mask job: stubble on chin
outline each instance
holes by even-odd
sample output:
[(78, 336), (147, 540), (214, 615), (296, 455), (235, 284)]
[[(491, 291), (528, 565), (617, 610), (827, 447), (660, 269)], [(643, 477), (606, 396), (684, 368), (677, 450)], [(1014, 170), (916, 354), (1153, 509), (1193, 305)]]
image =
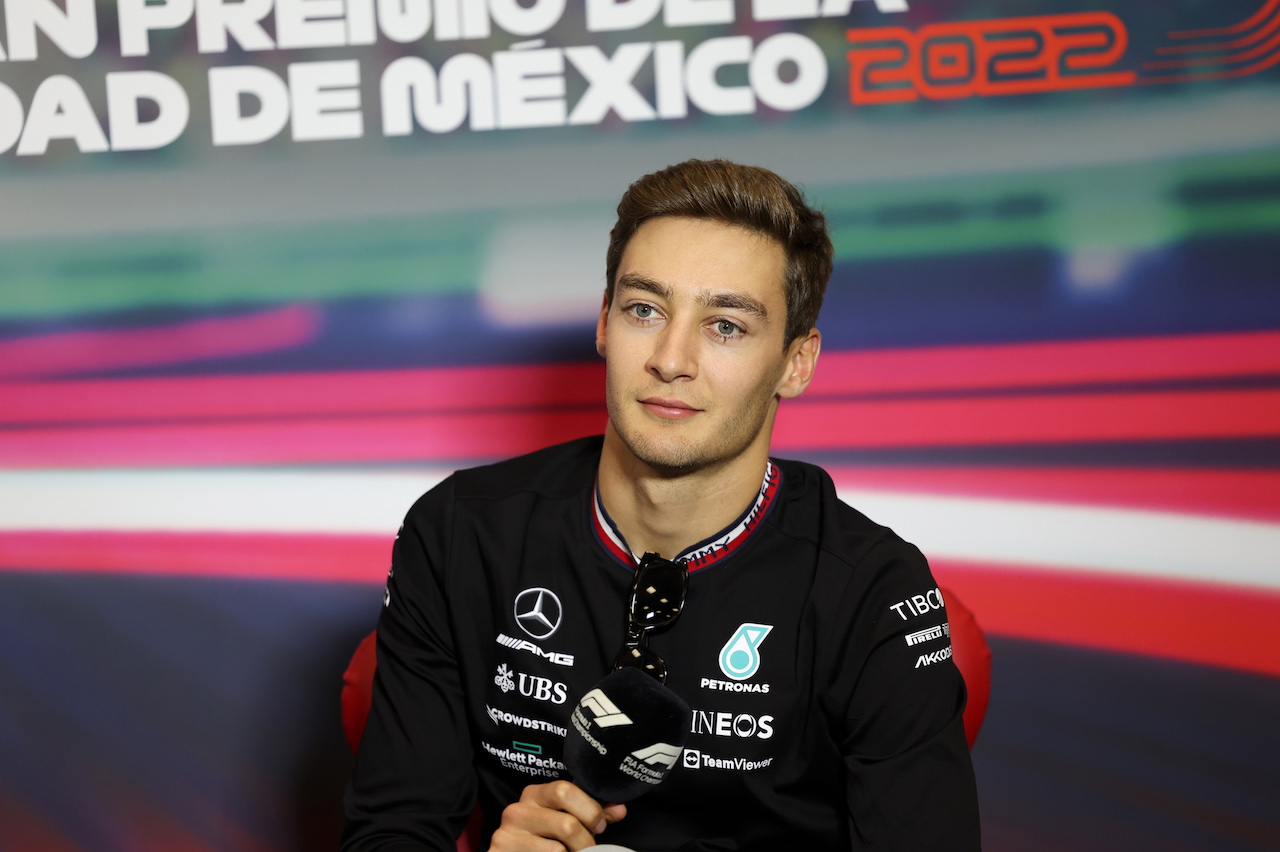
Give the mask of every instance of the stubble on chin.
[[(611, 425), (623, 443), (635, 458), (660, 474), (677, 476), (712, 467), (732, 461), (746, 451), (763, 427), (769, 408), (767, 401), (739, 414), (714, 432), (700, 439), (685, 437), (691, 421), (675, 421), (652, 424), (655, 428), (648, 434), (641, 434), (641, 429), (624, 414), (621, 403), (610, 389), (606, 391), (606, 403)], [(633, 410), (630, 417), (637, 421), (645, 416)]]

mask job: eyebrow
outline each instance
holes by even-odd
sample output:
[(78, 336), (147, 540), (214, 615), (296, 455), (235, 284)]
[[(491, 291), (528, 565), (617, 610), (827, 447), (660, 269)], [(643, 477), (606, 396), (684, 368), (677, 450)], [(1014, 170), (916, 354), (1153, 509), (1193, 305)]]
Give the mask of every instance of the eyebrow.
[[(741, 293), (731, 292), (708, 292), (701, 289), (698, 294), (699, 304), (704, 307), (736, 309), (757, 317), (766, 322), (770, 319), (765, 304), (756, 299)], [(654, 280), (633, 273), (629, 273), (619, 277), (616, 290), (636, 290), (649, 293), (664, 299), (671, 300), (674, 294), (670, 287)]]

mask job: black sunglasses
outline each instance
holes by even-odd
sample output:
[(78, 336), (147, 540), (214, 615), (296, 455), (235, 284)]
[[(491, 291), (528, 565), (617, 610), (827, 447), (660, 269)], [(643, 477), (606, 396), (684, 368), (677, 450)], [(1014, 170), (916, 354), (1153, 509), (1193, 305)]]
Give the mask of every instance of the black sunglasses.
[(665, 682), (666, 672), (664, 661), (647, 646), (649, 632), (673, 624), (680, 615), (687, 594), (688, 576), (686, 562), (674, 562), (663, 558), (654, 553), (646, 552), (636, 569), (628, 601), (626, 634), (623, 645), (614, 662), (613, 670), (629, 667), (639, 668), (661, 682)]

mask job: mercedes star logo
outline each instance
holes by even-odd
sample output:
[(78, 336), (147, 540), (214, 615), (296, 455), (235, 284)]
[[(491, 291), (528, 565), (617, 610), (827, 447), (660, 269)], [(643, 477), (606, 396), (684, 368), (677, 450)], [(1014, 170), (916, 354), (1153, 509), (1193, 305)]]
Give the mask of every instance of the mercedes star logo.
[(535, 587), (523, 591), (516, 597), (514, 613), (518, 624), (526, 633), (536, 639), (544, 639), (552, 635), (560, 624), (562, 612), (561, 604), (557, 596), (547, 588)]

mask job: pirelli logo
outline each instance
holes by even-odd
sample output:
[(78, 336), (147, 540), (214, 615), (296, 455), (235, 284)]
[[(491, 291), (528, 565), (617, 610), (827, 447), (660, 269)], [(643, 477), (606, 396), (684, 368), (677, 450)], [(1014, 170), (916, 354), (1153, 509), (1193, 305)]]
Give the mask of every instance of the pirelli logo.
[(949, 624), (945, 622), (942, 624), (920, 631), (906, 635), (905, 639), (908, 646), (912, 646), (923, 643), (946, 636), (950, 636)]

